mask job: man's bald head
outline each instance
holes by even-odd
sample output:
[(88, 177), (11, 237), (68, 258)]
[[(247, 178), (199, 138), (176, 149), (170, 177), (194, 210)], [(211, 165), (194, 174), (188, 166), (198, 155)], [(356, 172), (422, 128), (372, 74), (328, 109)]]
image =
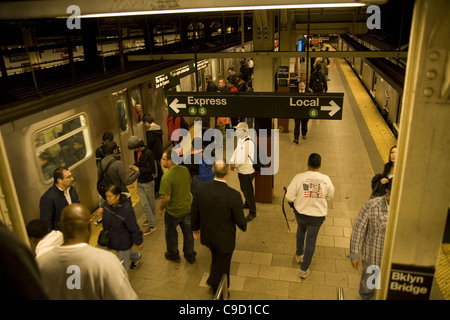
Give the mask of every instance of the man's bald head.
[(77, 243), (89, 242), (90, 234), (90, 212), (88, 208), (82, 204), (78, 203), (74, 203), (67, 206), (62, 210), (61, 215), (60, 224), (60, 228), (64, 236), (64, 245), (76, 244)]
[(230, 165), (228, 164), (223, 160), (218, 160), (214, 163), (213, 167), (213, 171), (216, 178), (222, 179), (226, 177), (229, 172), (230, 169)]

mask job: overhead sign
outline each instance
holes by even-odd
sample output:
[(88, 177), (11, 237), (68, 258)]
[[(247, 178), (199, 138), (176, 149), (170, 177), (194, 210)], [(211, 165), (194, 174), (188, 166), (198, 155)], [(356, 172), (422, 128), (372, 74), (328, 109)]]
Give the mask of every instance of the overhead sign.
[(387, 295), (387, 300), (429, 300), (434, 274), (435, 268), (407, 265), (392, 264), (389, 282), (389, 287)]
[(298, 118), (340, 120), (342, 119), (343, 100), (344, 94), (340, 93), (309, 94), (301, 93), (249, 93), (245, 92), (231, 93), (226, 93), (168, 92), (167, 97), (170, 116), (208, 116), (215, 117), (219, 116), (234, 117), (284, 118)]

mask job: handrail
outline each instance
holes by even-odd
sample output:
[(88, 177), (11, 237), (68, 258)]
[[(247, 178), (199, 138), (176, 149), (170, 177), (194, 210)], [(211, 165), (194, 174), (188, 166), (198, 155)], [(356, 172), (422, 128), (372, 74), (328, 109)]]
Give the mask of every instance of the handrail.
[(339, 287), (337, 290), (337, 296), (338, 300), (344, 300), (344, 292), (342, 287)]
[(229, 295), (228, 294), (228, 282), (227, 275), (225, 274), (223, 274), (218, 288), (215, 294), (214, 299), (215, 300), (228, 300)]

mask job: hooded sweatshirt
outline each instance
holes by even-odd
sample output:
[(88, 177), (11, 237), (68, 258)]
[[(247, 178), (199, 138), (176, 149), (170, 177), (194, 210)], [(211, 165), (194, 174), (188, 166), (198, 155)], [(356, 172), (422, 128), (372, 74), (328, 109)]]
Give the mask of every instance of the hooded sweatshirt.
[(147, 147), (152, 151), (154, 156), (157, 161), (161, 159), (163, 150), (162, 144), (162, 140), (163, 132), (160, 126), (156, 124), (152, 124), (149, 128), (146, 133), (147, 143)]
[(40, 240), (36, 247), (35, 251), (36, 253), (36, 258), (37, 258), (44, 253), (52, 249), (56, 246), (63, 244), (64, 240), (62, 232), (55, 230), (53, 230)]

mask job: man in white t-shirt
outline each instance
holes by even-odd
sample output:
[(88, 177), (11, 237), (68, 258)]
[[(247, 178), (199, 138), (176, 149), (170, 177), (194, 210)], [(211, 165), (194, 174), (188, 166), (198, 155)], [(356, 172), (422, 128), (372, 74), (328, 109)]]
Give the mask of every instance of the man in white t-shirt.
[(115, 254), (109, 251), (88, 245), (91, 234), (90, 229), (90, 212), (86, 206), (76, 203), (67, 206), (62, 210), (60, 224), (64, 239), (64, 243), (39, 256), (36, 260), (40, 270), (43, 287), (51, 300), (135, 300), (139, 298), (130, 284), (126, 270)]
[(296, 243), (297, 247), (295, 255), (298, 263), (301, 263), (300, 268), (300, 277), (304, 279), (310, 273), (309, 268), (315, 249), (315, 245), (318, 232), (327, 214), (327, 200), (332, 200), (335, 189), (329, 177), (319, 172), (321, 164), (321, 156), (316, 153), (312, 153), (308, 159), (308, 171), (296, 175), (291, 182), (286, 193), (286, 199), (294, 209), (295, 214), (298, 226)]

